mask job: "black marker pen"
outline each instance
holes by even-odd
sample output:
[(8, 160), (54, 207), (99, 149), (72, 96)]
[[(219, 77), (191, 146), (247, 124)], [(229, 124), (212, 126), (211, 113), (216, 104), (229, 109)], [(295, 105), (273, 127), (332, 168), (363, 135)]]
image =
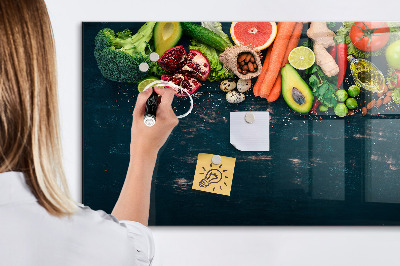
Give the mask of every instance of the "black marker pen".
[(146, 102), (145, 112), (144, 119), (144, 123), (147, 125), (145, 126), (151, 127), (155, 124), (156, 120), (156, 115), (158, 103), (158, 95), (155, 91), (153, 87), (152, 89), (152, 93), (149, 97)]

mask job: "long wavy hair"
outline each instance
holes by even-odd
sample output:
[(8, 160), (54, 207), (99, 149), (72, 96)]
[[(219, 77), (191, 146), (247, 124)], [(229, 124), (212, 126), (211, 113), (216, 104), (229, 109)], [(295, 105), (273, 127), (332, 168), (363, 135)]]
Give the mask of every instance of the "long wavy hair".
[(41, 205), (51, 214), (57, 216), (69, 215), (73, 213), (76, 205), (71, 198), (62, 165), (62, 154), (60, 138), (57, 92), (57, 81), (54, 39), (50, 20), (44, 0), (0, 0), (0, 172), (19, 171), (24, 173), (28, 184)]

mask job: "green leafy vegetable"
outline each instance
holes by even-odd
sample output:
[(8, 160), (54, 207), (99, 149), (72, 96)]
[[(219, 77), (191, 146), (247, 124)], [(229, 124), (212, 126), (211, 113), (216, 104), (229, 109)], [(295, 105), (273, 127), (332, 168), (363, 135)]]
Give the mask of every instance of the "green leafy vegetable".
[(393, 91), (392, 96), (393, 101), (399, 104), (400, 104), (400, 88), (397, 88)]
[(336, 22), (327, 22), (327, 26), (330, 28), (334, 28), (336, 26)]
[(313, 94), (318, 100), (322, 104), (327, 107), (332, 107), (336, 106), (337, 102), (336, 90), (337, 88), (337, 76), (329, 77), (325, 75), (319, 66), (314, 65), (306, 71), (309, 76), (309, 84), (313, 90)]
[(164, 74), (166, 74), (168, 73), (157, 64), (154, 64), (150, 69), (150, 71), (149, 69), (151, 75), (159, 77)]
[(208, 58), (210, 65), (210, 70), (211, 68), (210, 74), (208, 78), (209, 81), (220, 81), (226, 79), (232, 79), (236, 76), (234, 74), (225, 68), (223, 64), (219, 61), (219, 55), (215, 49), (207, 45), (202, 43), (195, 40), (192, 40), (189, 49), (197, 50), (201, 52)]
[(222, 28), (222, 24), (219, 22), (211, 22), (207, 21), (209, 22), (201, 22), (201, 25), (206, 28), (210, 30), (218, 35), (222, 38), (228, 43), (231, 48), (232, 44), (230, 40), (228, 35), (227, 34), (223, 32)]
[(127, 29), (116, 34), (113, 30), (107, 28), (100, 30), (95, 38), (95, 47), (94, 54), (99, 68), (104, 77), (111, 80), (119, 82), (138, 82), (148, 75), (147, 73), (139, 70), (139, 64), (146, 63), (151, 67), (153, 67), (155, 63), (151, 62), (148, 55), (151, 51), (150, 50), (149, 42), (152, 37), (155, 24), (155, 22), (146, 22), (135, 35), (132, 35), (131, 31)]
[(389, 67), (388, 70), (388, 72), (386, 76), (386, 83), (389, 89), (392, 89), (396, 87), (397, 86), (398, 76), (395, 69)]

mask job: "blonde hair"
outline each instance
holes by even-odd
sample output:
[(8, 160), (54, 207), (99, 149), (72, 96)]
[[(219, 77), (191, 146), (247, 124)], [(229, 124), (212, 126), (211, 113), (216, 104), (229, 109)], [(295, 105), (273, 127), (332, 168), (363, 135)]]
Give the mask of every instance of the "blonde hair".
[(0, 164), (0, 172), (13, 171), (20, 171), (24, 173), (28, 184), (41, 205), (51, 214), (57, 216), (69, 215), (73, 213), (76, 205), (71, 198), (62, 165), (62, 156), (60, 138), (57, 93), (57, 83), (54, 40), (50, 21), (46, 6), (43, 0), (0, 0), (0, 7)]

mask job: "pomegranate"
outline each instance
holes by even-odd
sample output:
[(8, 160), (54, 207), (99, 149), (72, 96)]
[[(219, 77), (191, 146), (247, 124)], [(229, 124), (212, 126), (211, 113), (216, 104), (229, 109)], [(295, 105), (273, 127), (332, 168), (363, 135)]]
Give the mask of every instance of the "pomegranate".
[(166, 71), (170, 73), (174, 73), (181, 69), (184, 65), (186, 63), (186, 59), (187, 55), (186, 51), (182, 45), (180, 45), (172, 48), (166, 51), (161, 57), (158, 61), (159, 66)]
[(199, 80), (204, 81), (207, 79), (210, 73), (210, 66), (209, 62), (207, 58), (204, 54), (199, 51), (195, 50), (190, 50), (188, 55), (187, 55), (185, 64), (179, 72), (180, 73), (186, 74), (191, 76)]
[[(167, 50), (158, 61), (159, 66), (169, 73), (161, 76), (161, 80), (173, 82), (175, 84), (187, 89), (190, 94), (193, 94), (202, 84), (197, 80), (205, 81), (208, 77), (210, 73), (210, 65), (208, 59), (200, 51), (194, 50), (190, 50), (188, 55), (183, 46), (180, 45)], [(186, 92), (177, 92), (175, 95), (180, 97), (187, 96)]]
[[(187, 75), (183, 74), (177, 74), (173, 75), (165, 74), (161, 76), (161, 80), (171, 82), (188, 90), (188, 93), (191, 94), (195, 93), (201, 85), (201, 83), (196, 79)], [(175, 93), (176, 96), (183, 97), (188, 95), (183, 91), (179, 91)]]

